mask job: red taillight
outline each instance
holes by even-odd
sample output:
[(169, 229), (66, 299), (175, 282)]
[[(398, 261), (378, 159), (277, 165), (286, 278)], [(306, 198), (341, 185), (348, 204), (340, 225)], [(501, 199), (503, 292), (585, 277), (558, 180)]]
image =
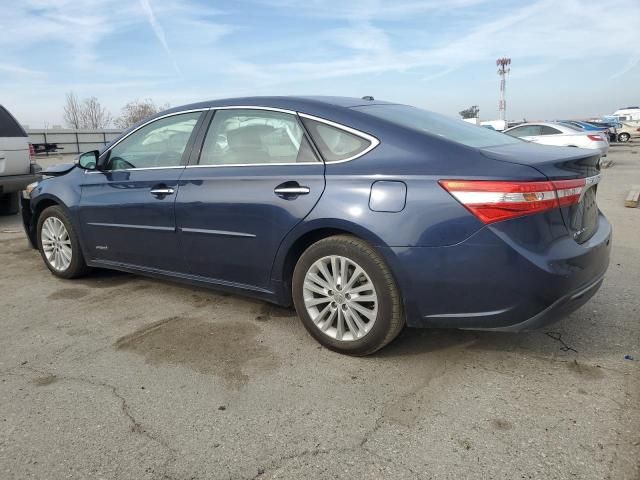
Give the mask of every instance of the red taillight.
[(487, 224), (531, 214), (539, 213), (549, 210), (578, 203), (582, 190), (586, 184), (585, 179), (526, 182), (471, 180), (440, 180), (440, 185), (484, 223)]
[(587, 139), (588, 138), (593, 141), (604, 141), (602, 137), (598, 135), (587, 135)]
[(29, 143), (29, 154), (31, 163), (34, 163), (35, 161), (36, 153), (33, 144)]

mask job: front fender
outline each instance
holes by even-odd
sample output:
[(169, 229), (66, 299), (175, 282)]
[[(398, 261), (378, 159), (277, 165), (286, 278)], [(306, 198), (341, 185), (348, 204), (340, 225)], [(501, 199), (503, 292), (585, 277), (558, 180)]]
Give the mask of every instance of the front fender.
[[(78, 169), (74, 169), (68, 174), (63, 176), (48, 178), (40, 182), (38, 186), (32, 191), (30, 200), (28, 206), (29, 215), (23, 212), (23, 220), (25, 223), (25, 229), (30, 235), (30, 240), (36, 247), (35, 235), (35, 231), (40, 213), (47, 207), (55, 204), (61, 207), (65, 212), (71, 221), (74, 229), (79, 232), (79, 221), (78, 212), (81, 196), (81, 176), (84, 172)], [(78, 235), (82, 250), (86, 253), (82, 241), (81, 235)], [(26, 207), (23, 203), (23, 210)]]

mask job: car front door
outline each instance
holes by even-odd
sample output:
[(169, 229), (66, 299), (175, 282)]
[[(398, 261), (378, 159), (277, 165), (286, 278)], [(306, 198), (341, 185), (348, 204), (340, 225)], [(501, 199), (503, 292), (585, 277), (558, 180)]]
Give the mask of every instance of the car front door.
[(178, 188), (178, 181), (184, 169), (195, 135), (206, 112), (196, 111), (170, 115), (151, 121), (122, 139), (100, 157), (100, 170), (87, 172), (84, 177), (79, 215), (85, 241), (85, 247), (92, 261), (176, 272), (184, 270), (175, 222), (174, 204)]
[(271, 267), (278, 248), (285, 235), (311, 211), (324, 191), (324, 164), (316, 155), (297, 116), (292, 112), (245, 108), (221, 108), (215, 112), (205, 135), (200, 153), (186, 169), (181, 179), (176, 205), (176, 220), (186, 261), (192, 274), (216, 283), (262, 291), (269, 291)]

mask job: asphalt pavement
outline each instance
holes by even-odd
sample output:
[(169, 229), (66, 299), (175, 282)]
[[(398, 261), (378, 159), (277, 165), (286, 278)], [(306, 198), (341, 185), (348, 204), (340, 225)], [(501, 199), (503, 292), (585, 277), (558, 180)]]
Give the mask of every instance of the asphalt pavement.
[(396, 341), (367, 359), (342, 356), (320, 347), (306, 332), (293, 311), (246, 298), (126, 274), (98, 271), (74, 282), (57, 279), (48, 272), (37, 252), (28, 247), (17, 216), (0, 218), (0, 479), (311, 479), (322, 478), (367, 479), (640, 479), (640, 209), (623, 208), (624, 198), (631, 184), (640, 184), (640, 143), (611, 147), (612, 168), (606, 169), (598, 193), (599, 204), (614, 226), (612, 261), (603, 286), (590, 302), (564, 320), (541, 331), (517, 334), (463, 331), (406, 329)]

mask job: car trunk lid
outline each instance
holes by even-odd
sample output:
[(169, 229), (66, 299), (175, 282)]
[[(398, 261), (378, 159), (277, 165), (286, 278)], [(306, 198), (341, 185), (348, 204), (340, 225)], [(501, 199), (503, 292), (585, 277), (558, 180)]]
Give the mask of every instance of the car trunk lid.
[(536, 145), (523, 142), (499, 147), (489, 147), (481, 150), (482, 154), (490, 158), (506, 162), (531, 166), (546, 176), (549, 180), (558, 181), (584, 179), (579, 201), (570, 205), (564, 205), (560, 207), (564, 222), (571, 235), (579, 243), (583, 243), (593, 236), (597, 229), (598, 223), (598, 209), (596, 201), (597, 186), (601, 178), (599, 164), (600, 154), (590, 150)]

